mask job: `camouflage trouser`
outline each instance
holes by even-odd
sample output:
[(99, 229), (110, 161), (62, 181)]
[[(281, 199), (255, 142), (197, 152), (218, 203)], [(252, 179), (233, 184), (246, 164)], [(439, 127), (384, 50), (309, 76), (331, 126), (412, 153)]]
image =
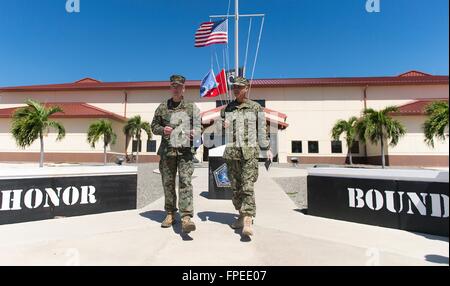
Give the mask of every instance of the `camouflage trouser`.
[(254, 189), (254, 184), (258, 178), (258, 158), (247, 160), (226, 160), (228, 171), (228, 176), (230, 180), (232, 186), (233, 192), (233, 196), (232, 201), (235, 208), (240, 214), (254, 217), (256, 216), (256, 207)]
[[(189, 216), (194, 217), (193, 202), (193, 188), (191, 183), (192, 177), (194, 171), (193, 156), (190, 154), (173, 157), (162, 157), (159, 165), (159, 169), (161, 173), (165, 197), (165, 208), (166, 212), (174, 213), (180, 210), (181, 217)], [(175, 184), (177, 169), (179, 173), (179, 193), (178, 210), (177, 207), (177, 197)]]

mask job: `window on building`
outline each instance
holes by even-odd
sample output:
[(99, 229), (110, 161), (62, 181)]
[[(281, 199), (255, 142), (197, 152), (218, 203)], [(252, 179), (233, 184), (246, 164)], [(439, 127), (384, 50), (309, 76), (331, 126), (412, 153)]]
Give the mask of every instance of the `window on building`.
[(341, 154), (342, 152), (342, 141), (332, 141), (331, 144), (332, 153), (335, 154)]
[(156, 147), (157, 143), (156, 140), (148, 140), (147, 143), (147, 152), (152, 152), (152, 153), (156, 152)]
[(355, 141), (352, 146), (351, 149), (351, 153), (354, 154), (358, 154), (360, 153), (359, 142), (357, 141)]
[(317, 141), (308, 141), (308, 153), (312, 153), (315, 154), (319, 153), (319, 142)]
[[(133, 140), (132, 145), (132, 152), (138, 152), (137, 149), (138, 151), (138, 140)], [(142, 141), (140, 141), (139, 148), (139, 152), (143, 152), (142, 151)]]
[(302, 153), (302, 141), (292, 141), (292, 153)]

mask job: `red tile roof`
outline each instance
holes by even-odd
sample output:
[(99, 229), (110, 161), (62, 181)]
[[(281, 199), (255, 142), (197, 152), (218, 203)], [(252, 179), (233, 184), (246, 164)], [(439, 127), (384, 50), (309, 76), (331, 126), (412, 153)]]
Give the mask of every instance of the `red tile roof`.
[(101, 83), (101, 81), (95, 79), (89, 78), (86, 78), (82, 79), (78, 81), (74, 82), (77, 84), (84, 83)]
[[(123, 122), (127, 121), (127, 118), (120, 116), (116, 114), (93, 106), (86, 103), (46, 103), (45, 106), (58, 106), (62, 108), (64, 112), (62, 113), (55, 113), (51, 118), (100, 118), (111, 119), (116, 121)], [(13, 114), (19, 107), (0, 109), (0, 118), (11, 118)]]
[[(449, 84), (449, 76), (435, 76), (416, 71), (412, 71), (399, 76), (383, 77), (357, 77), (335, 78), (302, 78), (280, 79), (261, 79), (253, 80), (252, 85), (256, 88), (285, 87), (313, 87), (358, 86), (365, 86), (369, 85), (374, 86), (407, 85), (426, 85)], [(169, 81), (154, 81), (132, 82), (101, 82), (92, 78), (87, 78), (73, 83), (10, 87), (0, 88), (0, 92), (15, 92), (38, 91), (68, 91), (91, 90), (131, 90), (154, 89), (164, 89), (169, 87)], [(198, 89), (200, 86), (200, 81), (186, 81), (186, 88), (191, 89)]]
[(418, 71), (412, 70), (414, 71), (411, 71), (404, 73), (398, 76), (401, 77), (408, 77), (425, 76), (432, 76), (432, 75)]
[(448, 102), (448, 98), (441, 98), (439, 99), (425, 99), (417, 100), (413, 102), (400, 106), (399, 107), (399, 111), (394, 113), (391, 114), (393, 115), (401, 116), (410, 115), (424, 115), (426, 106), (433, 102), (438, 101), (444, 101)]

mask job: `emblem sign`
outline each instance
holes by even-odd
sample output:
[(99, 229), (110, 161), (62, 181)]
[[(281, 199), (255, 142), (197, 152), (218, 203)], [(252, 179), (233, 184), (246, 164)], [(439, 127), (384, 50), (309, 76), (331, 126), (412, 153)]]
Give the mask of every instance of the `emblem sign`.
[(228, 165), (224, 164), (214, 171), (214, 176), (216, 184), (218, 188), (228, 188), (232, 186), (228, 177), (228, 173), (227, 166)]

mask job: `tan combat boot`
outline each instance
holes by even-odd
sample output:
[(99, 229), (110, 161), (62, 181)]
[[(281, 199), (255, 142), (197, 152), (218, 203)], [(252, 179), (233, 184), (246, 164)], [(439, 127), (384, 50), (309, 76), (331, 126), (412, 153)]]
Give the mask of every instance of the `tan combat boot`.
[(194, 223), (189, 216), (186, 216), (182, 218), (182, 231), (187, 234), (191, 232), (196, 230), (196, 227)]
[(173, 224), (175, 224), (175, 215), (172, 213), (167, 213), (167, 215), (163, 222), (162, 221), (161, 227), (164, 228), (168, 228), (172, 227)]
[(244, 216), (240, 214), (238, 218), (237, 218), (235, 222), (230, 225), (232, 229), (242, 229), (244, 226)]
[(249, 216), (245, 216), (243, 219), (243, 228), (242, 235), (247, 236), (252, 236), (254, 234), (252, 229), (253, 219), (253, 218)]

